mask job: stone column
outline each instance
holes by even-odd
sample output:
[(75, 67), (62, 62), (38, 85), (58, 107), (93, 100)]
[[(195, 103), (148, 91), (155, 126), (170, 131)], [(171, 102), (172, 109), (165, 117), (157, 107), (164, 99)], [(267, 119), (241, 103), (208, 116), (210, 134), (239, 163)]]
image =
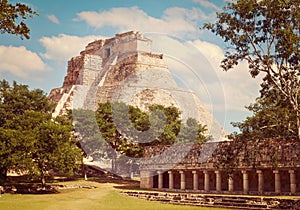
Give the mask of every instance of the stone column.
[(276, 193), (280, 193), (281, 191), (281, 185), (280, 178), (280, 174), (278, 170), (274, 170), (273, 172), (275, 176), (275, 191)]
[(244, 193), (248, 193), (249, 189), (249, 185), (248, 174), (249, 173), (245, 170), (240, 171), (242, 172), (243, 176), (243, 191)]
[(162, 189), (163, 187), (163, 171), (159, 171), (157, 172), (158, 174), (158, 189)]
[(228, 190), (229, 192), (233, 192), (234, 188), (234, 184), (233, 175), (231, 175), (230, 177), (229, 175), (228, 182)]
[(264, 190), (264, 180), (263, 171), (262, 170), (258, 170), (256, 171), (258, 175), (258, 192), (262, 193)]
[(291, 193), (296, 193), (296, 178), (295, 171), (293, 170), (289, 170), (290, 176), (290, 189)]
[(199, 183), (199, 179), (198, 172), (196, 171), (192, 171), (193, 175), (193, 190), (198, 190)]
[(152, 171), (150, 171), (142, 170), (140, 173), (140, 188), (143, 188), (148, 189), (153, 188), (153, 177), (154, 175)]
[(209, 190), (210, 192), (210, 188), (209, 181), (210, 183), (209, 177), (209, 173), (206, 169), (204, 172), (203, 170), (204, 176), (204, 191), (208, 192)]
[(219, 171), (215, 171), (216, 177), (216, 191), (220, 192), (221, 190), (221, 172)]
[(169, 189), (174, 189), (174, 179), (173, 172), (172, 171), (168, 171), (169, 177)]
[(185, 190), (185, 171), (181, 171), (179, 172), (180, 174), (180, 188), (181, 190)]

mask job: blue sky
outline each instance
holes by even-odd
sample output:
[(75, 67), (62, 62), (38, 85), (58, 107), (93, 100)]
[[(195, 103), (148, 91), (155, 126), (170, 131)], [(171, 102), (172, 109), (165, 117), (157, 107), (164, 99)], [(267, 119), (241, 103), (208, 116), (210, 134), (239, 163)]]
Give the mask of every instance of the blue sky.
[[(214, 21), (216, 17), (215, 13), (225, 5), (226, 0), (131, 0), (127, 1), (121, 0), (110, 1), (104, 0), (90, 0), (86, 1), (70, 0), (60, 1), (54, 0), (50, 1), (24, 0), (23, 2), (35, 9), (41, 15), (27, 21), (31, 31), (31, 40), (22, 40), (18, 37), (5, 34), (1, 35), (0, 44), (0, 77), (10, 81), (16, 80), (21, 83), (27, 84), (32, 88), (42, 88), (47, 94), (53, 88), (61, 86), (67, 70), (67, 60), (76, 55), (90, 42), (101, 38), (112, 37), (117, 33), (133, 30), (137, 30), (146, 33), (156, 33), (170, 35), (179, 39), (184, 44), (186, 49), (194, 48), (190, 51), (196, 51), (210, 63), (213, 73), (207, 74), (198, 69), (195, 54), (191, 55), (186, 62), (195, 69), (196, 74), (200, 77), (203, 85), (210, 100), (202, 99), (206, 105), (210, 107), (214, 115), (230, 134), (233, 130), (229, 122), (243, 120), (249, 114), (243, 107), (249, 105), (258, 95), (259, 79), (252, 79), (248, 73), (246, 63), (242, 63), (235, 69), (229, 72), (224, 72), (218, 67), (224, 53), (226, 46), (223, 41), (211, 33), (199, 29), (204, 23)], [(183, 71), (177, 75), (193, 86), (192, 89), (201, 96), (201, 91), (196, 82), (190, 83), (193, 77)], [(183, 51), (172, 52), (173, 57), (181, 58)], [(17, 1), (9, 1), (15, 3)]]

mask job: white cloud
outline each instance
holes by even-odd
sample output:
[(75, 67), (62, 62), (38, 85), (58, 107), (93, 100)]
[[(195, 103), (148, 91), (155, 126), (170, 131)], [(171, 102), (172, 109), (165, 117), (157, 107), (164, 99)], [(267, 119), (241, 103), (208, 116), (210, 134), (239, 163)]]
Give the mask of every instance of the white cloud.
[(166, 33), (175, 35), (182, 34), (188, 34), (192, 32), (197, 32), (198, 26), (197, 22), (209, 19), (201, 9), (197, 8), (188, 9), (184, 8), (175, 7), (165, 10), (161, 18), (157, 18), (150, 16), (138, 7), (131, 7), (129, 8), (113, 8), (109, 10), (97, 12), (91, 11), (84, 11), (77, 14), (75, 21), (85, 21), (89, 25), (96, 28), (100, 28), (108, 26), (116, 29), (120, 32), (121, 31), (136, 30), (146, 32), (153, 32)]
[(209, 8), (211, 8), (215, 10), (219, 10), (220, 8), (214, 4), (206, 0), (194, 0), (194, 2), (198, 3), (203, 6)]
[(54, 15), (46, 15), (46, 16), (52, 23), (59, 24), (60, 22), (56, 16)]
[(221, 69), (220, 65), (225, 53), (220, 47), (212, 43), (197, 40), (193, 41), (188, 41), (180, 40), (167, 36), (153, 33), (144, 35), (153, 40), (152, 45), (152, 52), (163, 53), (165, 61), (169, 68), (175, 75), (180, 84), (198, 93), (201, 99), (208, 107), (212, 107), (213, 110), (228, 110), (245, 111), (244, 106), (254, 102), (255, 99), (258, 95), (259, 85), (261, 80), (258, 78), (253, 79), (248, 72), (248, 67), (246, 62), (240, 63), (235, 69), (225, 72)]
[(23, 78), (30, 78), (28, 77), (35, 78), (36, 74), (42, 73), (48, 70), (47, 66), (36, 53), (26, 49), (24, 46), (17, 47), (9, 46), (0, 46), (0, 72), (9, 72), (14, 75)]
[(207, 58), (218, 75), (223, 86), (226, 99), (227, 108), (231, 110), (245, 110), (244, 106), (248, 105), (254, 102), (255, 98), (258, 97), (258, 91), (260, 88), (261, 76), (254, 79), (250, 76), (248, 66), (246, 62), (242, 62), (237, 66), (233, 69), (226, 72), (223, 71), (220, 66), (221, 61), (224, 57), (224, 51), (218, 46), (214, 44), (198, 40), (192, 42), (199, 50), (201, 54), (202, 54)]
[(85, 46), (89, 43), (95, 40), (103, 38), (104, 37), (96, 36), (88, 36), (82, 37), (63, 34), (59, 34), (58, 36), (48, 37), (44, 37), (39, 40), (45, 48), (46, 52), (40, 55), (45, 58), (51, 60), (59, 61), (63, 61), (65, 62), (69, 59), (74, 56), (79, 55), (80, 51), (84, 50)]

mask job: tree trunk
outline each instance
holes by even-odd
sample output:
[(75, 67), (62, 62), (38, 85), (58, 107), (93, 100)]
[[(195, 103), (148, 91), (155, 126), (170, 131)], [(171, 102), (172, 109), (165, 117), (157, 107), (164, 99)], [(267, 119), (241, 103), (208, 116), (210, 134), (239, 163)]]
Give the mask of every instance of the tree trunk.
[(115, 156), (113, 156), (112, 161), (112, 173), (115, 173), (115, 159), (116, 161)]
[(4, 183), (6, 181), (7, 177), (7, 168), (3, 167), (5, 168), (0, 168), (0, 183)]
[(87, 174), (87, 169), (86, 165), (82, 164), (84, 177), (85, 181), (89, 180), (88, 179)]
[(300, 140), (300, 112), (298, 109), (296, 112), (296, 121), (297, 131), (298, 133), (297, 132), (299, 142)]
[(41, 178), (42, 189), (45, 190), (46, 188), (46, 183), (45, 178), (43, 175)]
[(43, 171), (41, 171), (41, 179), (42, 189), (45, 190), (46, 188), (46, 186), (45, 175)]
[(84, 159), (83, 156), (81, 160), (82, 174), (83, 176), (85, 181), (89, 180), (88, 179), (87, 174), (87, 166), (85, 165), (83, 159)]
[(88, 179), (86, 171), (84, 171), (84, 180), (87, 181)]
[(131, 159), (130, 162), (129, 175), (130, 179), (132, 179), (133, 178), (132, 165), (133, 164)]
[(112, 156), (112, 173), (116, 173), (116, 164), (117, 156), (116, 151), (113, 151)]

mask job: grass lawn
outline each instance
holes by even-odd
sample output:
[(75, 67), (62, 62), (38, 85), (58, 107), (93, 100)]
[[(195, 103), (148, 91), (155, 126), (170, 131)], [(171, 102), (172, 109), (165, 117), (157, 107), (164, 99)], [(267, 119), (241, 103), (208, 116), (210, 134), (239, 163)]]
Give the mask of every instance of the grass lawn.
[[(58, 184), (68, 185), (95, 186), (98, 188), (92, 189), (79, 188), (73, 189), (65, 189), (61, 190), (56, 194), (43, 194), (39, 195), (21, 194), (3, 194), (0, 198), (0, 209), (10, 210), (78, 210), (142, 210), (164, 210), (168, 209), (177, 210), (196, 210), (213, 209), (211, 208), (205, 208), (186, 206), (181, 206), (168, 204), (164, 204), (157, 202), (144, 200), (120, 194), (121, 189), (118, 188), (121, 184), (113, 183), (103, 183), (88, 181), (72, 181), (70, 182), (64, 182)], [(219, 210), (221, 208), (215, 208)]]

